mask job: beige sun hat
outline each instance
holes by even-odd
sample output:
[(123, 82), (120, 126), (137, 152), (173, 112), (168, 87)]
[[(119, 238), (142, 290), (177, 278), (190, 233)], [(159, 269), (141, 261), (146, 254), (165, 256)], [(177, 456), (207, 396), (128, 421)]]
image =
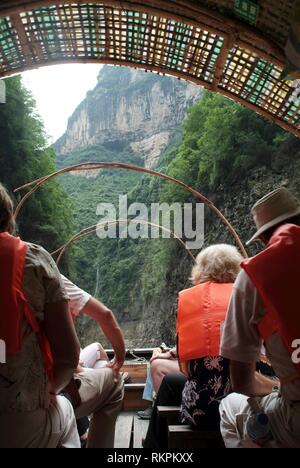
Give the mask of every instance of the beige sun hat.
[(252, 209), (251, 212), (254, 218), (255, 223), (257, 227), (257, 233), (246, 243), (248, 245), (258, 240), (261, 235), (269, 229), (278, 225), (287, 220), (300, 215), (300, 203), (292, 193), (286, 188), (282, 187), (270, 193), (257, 202)]

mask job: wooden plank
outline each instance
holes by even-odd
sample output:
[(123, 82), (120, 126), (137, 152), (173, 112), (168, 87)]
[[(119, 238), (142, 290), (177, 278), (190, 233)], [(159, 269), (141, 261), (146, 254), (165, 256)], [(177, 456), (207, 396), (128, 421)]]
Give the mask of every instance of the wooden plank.
[(147, 376), (147, 364), (141, 363), (137, 363), (126, 361), (124, 365), (121, 370), (122, 372), (126, 372), (130, 375), (132, 384), (133, 383), (145, 383)]
[[(127, 349), (126, 352), (126, 356), (127, 358), (131, 358), (133, 357), (132, 354), (133, 354), (138, 357), (151, 358), (153, 353), (154, 348), (138, 348), (136, 349)], [(114, 350), (110, 349), (106, 349), (105, 351), (109, 356), (110, 357), (114, 355)]]
[(123, 403), (123, 410), (126, 411), (134, 411), (143, 410), (149, 407), (149, 402), (143, 400), (143, 394), (145, 386), (145, 384), (126, 384), (125, 387), (125, 395)]
[(191, 426), (177, 425), (179, 426), (169, 426), (169, 435), (168, 433), (169, 447), (171, 449), (187, 449), (206, 448), (219, 447), (221, 443), (221, 436), (219, 432), (194, 430)]
[(142, 443), (143, 439), (146, 437), (149, 425), (149, 421), (139, 419), (137, 415), (134, 418), (134, 448), (139, 449), (143, 448)]
[(178, 434), (187, 439), (190, 438), (195, 439), (195, 438), (211, 440), (215, 440), (219, 438), (220, 437), (220, 433), (215, 431), (202, 431), (193, 429), (191, 426), (185, 425), (172, 425), (174, 426), (169, 426), (169, 433), (176, 434)]
[(132, 435), (134, 414), (132, 413), (123, 412), (118, 418), (116, 425), (116, 429), (115, 446), (114, 448), (121, 449), (121, 448), (126, 449), (130, 448)]
[(181, 408), (180, 407), (168, 406), (158, 406), (157, 410), (160, 418), (165, 418), (167, 421), (167, 426), (179, 424), (180, 420), (180, 412)]
[(177, 406), (159, 406), (158, 405), (157, 410), (160, 416), (164, 417), (165, 416), (172, 415), (176, 414), (177, 416), (180, 412), (181, 408)]

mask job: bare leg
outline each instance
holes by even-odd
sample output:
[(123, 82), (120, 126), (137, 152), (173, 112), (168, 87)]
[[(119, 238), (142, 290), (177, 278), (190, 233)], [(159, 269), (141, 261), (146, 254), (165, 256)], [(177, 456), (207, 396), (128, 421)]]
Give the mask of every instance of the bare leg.
[(178, 361), (176, 360), (156, 359), (151, 365), (151, 373), (155, 392), (158, 393), (160, 387), (163, 380), (167, 375), (176, 373), (180, 372)]
[(103, 361), (107, 361), (108, 363), (109, 359), (108, 356), (102, 345), (99, 342), (98, 344), (99, 360)]
[(83, 363), (85, 367), (93, 369), (93, 368), (97, 368), (97, 363), (100, 362), (104, 363), (104, 365), (100, 365), (99, 367), (105, 367), (105, 364), (105, 363), (109, 361), (108, 357), (104, 349), (100, 343), (93, 343), (87, 347), (82, 351), (80, 355), (80, 359)]

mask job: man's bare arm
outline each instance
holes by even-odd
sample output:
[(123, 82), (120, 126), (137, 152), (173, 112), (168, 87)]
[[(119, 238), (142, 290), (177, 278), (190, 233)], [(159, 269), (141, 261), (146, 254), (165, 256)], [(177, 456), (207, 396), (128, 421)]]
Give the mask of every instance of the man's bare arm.
[(80, 347), (79, 341), (68, 308), (68, 302), (64, 301), (46, 305), (45, 310), (44, 330), (50, 345), (54, 361), (54, 382), (51, 383), (51, 392), (57, 394), (63, 390), (70, 382), (77, 367), (79, 359)]
[(272, 380), (256, 372), (256, 363), (248, 364), (235, 361), (231, 361), (230, 367), (231, 379), (231, 383), (234, 391), (237, 393), (243, 394), (250, 397), (263, 397), (268, 395), (272, 393), (275, 384), (274, 380)]
[(122, 366), (125, 360), (126, 352), (124, 337), (123, 333), (112, 311), (105, 306), (105, 305), (93, 298), (92, 297), (83, 310), (83, 314), (84, 313), (96, 321), (99, 325), (108, 340), (111, 344), (115, 352), (117, 364), (118, 365)]

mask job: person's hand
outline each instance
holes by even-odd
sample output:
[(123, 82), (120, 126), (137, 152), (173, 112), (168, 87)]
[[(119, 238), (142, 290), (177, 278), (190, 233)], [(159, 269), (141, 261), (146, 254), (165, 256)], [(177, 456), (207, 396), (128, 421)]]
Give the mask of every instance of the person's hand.
[(84, 361), (80, 359), (79, 362), (77, 369), (75, 370), (75, 374), (79, 374), (83, 372), (84, 370)]
[(122, 378), (121, 377), (120, 371), (124, 364), (124, 360), (122, 359), (118, 359), (116, 356), (114, 359), (107, 363), (107, 368), (108, 368), (112, 369), (114, 376), (115, 383), (116, 382), (120, 382), (118, 381)]
[(84, 370), (84, 368), (79, 364), (76, 370), (75, 369), (75, 374), (79, 374), (83, 372)]
[(154, 361), (159, 359), (170, 360), (174, 359), (170, 351), (169, 351), (165, 353), (160, 353), (155, 356), (151, 358), (150, 363), (152, 364)]

